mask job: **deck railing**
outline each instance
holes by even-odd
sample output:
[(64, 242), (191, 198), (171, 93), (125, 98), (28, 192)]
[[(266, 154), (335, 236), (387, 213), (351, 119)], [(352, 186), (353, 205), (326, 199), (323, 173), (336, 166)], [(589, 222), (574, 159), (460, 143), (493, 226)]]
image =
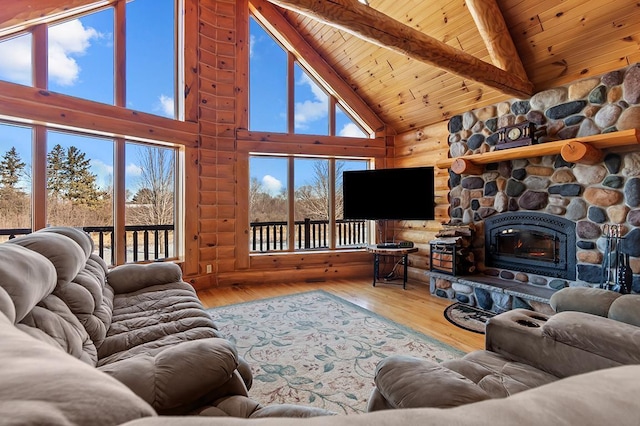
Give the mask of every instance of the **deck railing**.
[[(270, 221), (268, 222), (250, 222), (251, 236), (250, 247), (252, 251), (265, 252), (287, 249), (287, 221)], [(302, 221), (294, 221), (294, 227), (296, 249), (320, 249), (329, 247), (329, 221), (306, 219)], [(366, 244), (367, 240), (366, 229), (366, 220), (336, 220), (336, 247), (345, 247)]]
[[(173, 237), (174, 225), (125, 225), (126, 237), (125, 262), (159, 260), (173, 257)], [(287, 249), (287, 221), (272, 221), (268, 222), (251, 222), (250, 247), (252, 251), (261, 252), (267, 252)], [(329, 220), (306, 220), (294, 222), (296, 249), (320, 249), (329, 247)], [(360, 220), (336, 220), (336, 247), (346, 247), (367, 244), (366, 221)], [(95, 252), (106, 261), (115, 264), (115, 256), (113, 235), (114, 229), (109, 226), (89, 226), (81, 228), (93, 238), (95, 246)], [(0, 229), (0, 242), (31, 233), (31, 228), (14, 228), (12, 229)]]
[[(173, 257), (173, 237), (174, 225), (129, 225), (124, 227), (126, 232), (125, 253), (125, 261), (131, 261), (136, 262), (140, 261), (159, 260)], [(113, 234), (115, 228), (108, 226), (89, 226), (81, 228), (91, 236), (95, 244), (95, 252), (106, 261), (115, 264), (115, 256)], [(18, 229), (0, 229), (0, 236), (4, 240), (31, 233), (31, 228), (22, 228)]]

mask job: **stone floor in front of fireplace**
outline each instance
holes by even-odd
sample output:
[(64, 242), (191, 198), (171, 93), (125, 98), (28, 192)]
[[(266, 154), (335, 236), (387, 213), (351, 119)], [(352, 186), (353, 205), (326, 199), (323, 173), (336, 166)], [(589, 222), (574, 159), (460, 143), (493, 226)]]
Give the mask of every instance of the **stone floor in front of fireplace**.
[[(557, 291), (551, 288), (539, 286), (530, 283), (526, 283), (513, 280), (507, 280), (496, 277), (484, 275), (475, 275), (453, 276), (447, 274), (431, 271), (427, 273), (432, 279), (440, 279), (449, 281), (453, 284), (458, 284), (475, 288), (480, 288), (493, 293), (497, 293), (520, 298), (526, 300), (548, 304), (551, 295)], [(432, 293), (435, 293), (435, 287), (432, 282)]]

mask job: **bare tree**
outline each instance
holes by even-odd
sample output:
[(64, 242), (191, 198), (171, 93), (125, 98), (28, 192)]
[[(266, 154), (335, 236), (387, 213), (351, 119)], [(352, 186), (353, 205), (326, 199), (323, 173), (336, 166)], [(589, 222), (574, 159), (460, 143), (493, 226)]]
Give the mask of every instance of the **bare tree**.
[[(315, 220), (327, 220), (329, 216), (330, 184), (329, 179), (329, 162), (326, 160), (318, 160), (313, 163), (313, 169), (314, 175), (311, 183), (300, 187), (296, 191), (296, 219), (301, 220), (305, 218), (309, 218)], [(336, 186), (335, 190), (336, 218), (342, 217), (342, 171), (344, 167), (342, 162), (336, 161)]]
[(138, 159), (141, 170), (141, 187), (133, 198), (133, 203), (128, 204), (127, 217), (128, 224), (148, 225), (165, 224), (173, 224), (174, 220), (175, 165), (175, 155), (172, 150), (154, 147), (145, 147), (141, 146), (138, 151)]

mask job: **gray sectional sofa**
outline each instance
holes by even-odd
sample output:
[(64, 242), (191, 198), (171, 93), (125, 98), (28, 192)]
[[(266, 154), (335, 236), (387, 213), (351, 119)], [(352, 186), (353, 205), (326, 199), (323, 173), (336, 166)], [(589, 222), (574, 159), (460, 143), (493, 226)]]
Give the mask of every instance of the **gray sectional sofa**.
[[(206, 410), (248, 417), (263, 407), (246, 397), (252, 381), (251, 369), (238, 355), (233, 344), (221, 336), (210, 316), (204, 309), (191, 285), (182, 281), (180, 266), (170, 263), (155, 263), (144, 265), (124, 265), (109, 270), (103, 260), (93, 253), (93, 242), (87, 234), (75, 228), (53, 227), (11, 240), (0, 245), (0, 326), (10, 335), (0, 339), (2, 368), (15, 362), (16, 381), (20, 381), (20, 365), (31, 358), (27, 356), (7, 362), (6, 358), (23, 352), (4, 353), (5, 348), (14, 352), (18, 346), (28, 348), (28, 342), (38, 348), (32, 355), (35, 363), (47, 352), (47, 364), (54, 368), (50, 360), (71, 358), (94, 369), (94, 387), (103, 388), (99, 380), (112, 378), (125, 385), (148, 405), (140, 404), (145, 413), (188, 414)], [(20, 397), (1, 376), (3, 400)], [(18, 387), (22, 390), (34, 390), (43, 385), (37, 375), (34, 381)], [(301, 407), (299, 411), (308, 415), (328, 413)], [(51, 385), (64, 395), (66, 386), (55, 386), (54, 379)], [(61, 383), (70, 378), (65, 374), (58, 374)], [(291, 412), (291, 407), (284, 407), (285, 411)], [(9, 344), (14, 339), (21, 343)], [(70, 398), (66, 404), (75, 404)]]
[[(611, 368), (537, 384), (535, 388), (520, 391), (505, 398), (485, 398), (450, 409), (430, 408), (384, 410), (360, 415), (334, 416), (323, 410), (292, 405), (277, 405), (264, 407), (247, 397), (247, 389), (251, 384), (250, 370), (239, 358), (232, 344), (221, 337), (190, 286), (182, 281), (179, 267), (169, 264), (127, 265), (108, 270), (101, 259), (91, 253), (93, 245), (85, 233), (71, 228), (49, 228), (0, 245), (0, 424), (5, 425), (252, 425), (321, 425), (474, 424), (478, 425), (601, 424), (640, 425), (640, 407), (635, 400), (640, 391), (640, 365)], [(458, 394), (446, 381), (429, 383), (429, 392), (441, 396)], [(409, 369), (407, 374), (418, 379), (417, 370)], [(638, 354), (637, 347), (632, 345), (627, 352)], [(633, 342), (637, 340), (636, 334), (624, 337)]]

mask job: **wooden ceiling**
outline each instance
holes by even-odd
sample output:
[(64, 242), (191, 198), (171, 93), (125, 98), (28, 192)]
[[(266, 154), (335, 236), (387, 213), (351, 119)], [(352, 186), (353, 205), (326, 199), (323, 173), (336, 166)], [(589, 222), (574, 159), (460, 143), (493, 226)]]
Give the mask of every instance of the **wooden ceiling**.
[[(345, 30), (349, 23), (341, 22), (338, 29), (313, 17), (278, 7), (285, 18), (394, 132), (401, 133), (442, 121), (454, 115), (514, 97), (513, 92), (485, 82), (478, 78), (469, 78), (469, 73), (478, 72), (473, 66), (461, 65), (456, 73), (446, 66), (437, 66), (406, 51), (421, 51), (428, 57), (435, 44), (424, 44), (427, 39), (413, 36), (418, 32), (455, 49), (453, 55), (444, 59), (455, 64), (457, 51), (492, 65), (492, 59), (482, 34), (470, 12), (470, 4), (496, 3), (506, 25), (515, 49), (511, 54), (513, 61), (521, 61), (534, 93), (586, 77), (605, 73), (640, 61), (640, 2), (632, 0), (469, 0), (469, 5), (463, 0), (369, 0), (369, 7), (388, 20), (380, 24), (383, 33), (387, 25), (405, 27), (405, 54), (381, 46)], [(0, 9), (0, 34), (41, 20), (43, 16), (62, 16), (72, 8), (109, 4), (116, 0), (12, 0)], [(306, 6), (310, 8), (348, 7), (357, 10), (350, 23), (355, 27), (371, 18), (372, 14), (358, 14), (357, 9), (361, 6), (356, 0), (268, 0), (301, 11)], [(511, 63), (506, 55), (506, 63), (494, 64), (504, 69)], [(505, 40), (493, 40), (498, 46)], [(485, 63), (477, 67), (485, 70)]]
[[(280, 9), (286, 18), (308, 42), (371, 107), (386, 124), (399, 133), (445, 120), (454, 115), (515, 97), (508, 93), (392, 50), (381, 47), (343, 29), (350, 24), (327, 25), (304, 11), (301, 5), (315, 3), (307, 0), (269, 0), (289, 9)], [(640, 60), (640, 3), (634, 0), (480, 0), (473, 3), (497, 3), (516, 49), (514, 61), (521, 60), (529, 80), (534, 85), (534, 93), (583, 78), (621, 68)], [(465, 0), (369, 0), (370, 7), (396, 21), (488, 63), (492, 63), (492, 59)], [(322, 3), (348, 5), (356, 0), (330, 0)]]

